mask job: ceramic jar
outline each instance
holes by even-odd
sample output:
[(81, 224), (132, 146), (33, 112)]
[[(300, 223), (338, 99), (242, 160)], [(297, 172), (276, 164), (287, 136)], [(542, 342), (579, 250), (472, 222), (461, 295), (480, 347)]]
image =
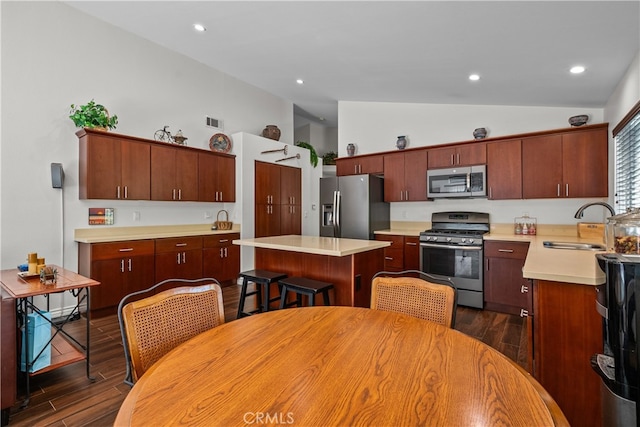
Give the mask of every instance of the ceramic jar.
[(355, 145), (353, 143), (349, 143), (346, 148), (347, 150), (347, 155), (350, 156), (354, 156), (356, 149)]
[(485, 138), (487, 134), (487, 132), (486, 128), (476, 128), (473, 132), (474, 139), (478, 140), (481, 139)]
[(277, 125), (267, 125), (263, 131), (262, 130), (262, 135), (263, 137), (278, 141), (281, 135), (281, 132)]
[(397, 149), (401, 150), (405, 149), (405, 148), (407, 144), (406, 136), (398, 136), (397, 138), (396, 145)]

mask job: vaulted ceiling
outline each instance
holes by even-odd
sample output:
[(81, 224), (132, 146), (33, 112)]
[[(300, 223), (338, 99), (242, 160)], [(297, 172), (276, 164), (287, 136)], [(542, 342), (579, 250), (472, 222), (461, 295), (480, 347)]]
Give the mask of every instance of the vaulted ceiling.
[[(640, 48), (640, 1), (186, 1), (83, 1), (65, 3), (103, 20), (293, 102), (298, 115), (327, 126), (337, 126), (338, 101), (365, 101), (460, 104), (550, 106), (603, 108)], [(578, 76), (568, 71), (575, 65), (583, 65), (587, 70)], [(207, 31), (199, 33), (193, 30), (193, 23), (203, 24)], [(474, 72), (481, 78), (472, 82), (467, 78)]]

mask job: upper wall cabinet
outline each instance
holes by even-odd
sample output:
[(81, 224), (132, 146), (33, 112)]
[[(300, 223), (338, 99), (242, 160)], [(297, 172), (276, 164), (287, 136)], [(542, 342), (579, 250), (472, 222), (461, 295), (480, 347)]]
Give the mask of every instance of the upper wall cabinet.
[(235, 202), (235, 157), (226, 155), (203, 152), (198, 154), (198, 201), (223, 202)]
[(606, 128), (596, 128), (558, 134), (527, 138), (522, 140), (522, 174), (523, 198), (527, 199), (542, 198), (575, 198), (608, 197), (608, 141)]
[(365, 156), (359, 156), (342, 158), (336, 159), (336, 174), (339, 176), (363, 174), (382, 174), (384, 169), (383, 162), (383, 155), (367, 155)]
[(485, 144), (481, 142), (479, 143), (473, 143), (434, 149), (430, 149), (428, 153), (428, 168), (430, 169), (485, 164), (486, 162), (486, 155)]
[(427, 163), (427, 149), (421, 149), (384, 155), (384, 198), (387, 202), (410, 201), (427, 201), (426, 181)]
[(150, 200), (150, 145), (142, 142), (130, 141), (117, 135), (104, 132), (93, 132), (82, 129), (76, 133), (79, 138), (79, 199), (117, 199)]
[(79, 139), (79, 199), (103, 199), (224, 202), (235, 202), (235, 156), (189, 147), (169, 144), (107, 132), (85, 129), (75, 132)]
[(510, 140), (491, 142), (486, 144), (487, 158), (487, 179), (488, 199), (494, 200), (507, 199), (522, 199), (522, 142), (519, 138), (514, 140)]

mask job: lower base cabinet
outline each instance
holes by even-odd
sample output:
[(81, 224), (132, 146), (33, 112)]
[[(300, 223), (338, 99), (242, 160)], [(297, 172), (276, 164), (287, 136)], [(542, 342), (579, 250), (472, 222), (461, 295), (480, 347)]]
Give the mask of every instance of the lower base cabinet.
[(596, 286), (585, 285), (539, 280), (535, 280), (533, 298), (535, 315), (533, 319), (533, 341), (529, 347), (533, 348), (534, 368), (534, 376), (555, 400), (572, 426), (601, 426), (602, 420), (600, 389), (600, 377), (591, 369), (590, 361), (591, 355), (603, 352), (602, 317), (596, 312)]
[(529, 242), (493, 241), (486, 241), (484, 245), (484, 287), (485, 309), (526, 317), (533, 314), (531, 284), (529, 280), (523, 278), (522, 272), (529, 246)]
[(387, 241), (391, 242), (391, 246), (384, 248), (385, 261), (384, 268), (385, 271), (396, 272), (407, 270), (420, 270), (419, 253), (419, 237), (415, 236), (376, 234), (375, 239), (379, 241)]
[(240, 233), (233, 233), (235, 234), (207, 236), (203, 237), (203, 276), (214, 278), (219, 281), (221, 285), (231, 285), (236, 283), (240, 269), (240, 246), (232, 244), (232, 241), (240, 238)]

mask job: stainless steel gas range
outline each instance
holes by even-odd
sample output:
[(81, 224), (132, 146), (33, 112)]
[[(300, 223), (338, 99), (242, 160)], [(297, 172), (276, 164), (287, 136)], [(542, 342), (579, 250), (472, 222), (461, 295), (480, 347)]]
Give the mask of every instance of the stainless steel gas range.
[(483, 235), (490, 230), (489, 213), (469, 212), (438, 212), (431, 215), (432, 228), (420, 233), (420, 265), (421, 271), (437, 277), (449, 278), (455, 283), (458, 293), (458, 304), (483, 309)]

